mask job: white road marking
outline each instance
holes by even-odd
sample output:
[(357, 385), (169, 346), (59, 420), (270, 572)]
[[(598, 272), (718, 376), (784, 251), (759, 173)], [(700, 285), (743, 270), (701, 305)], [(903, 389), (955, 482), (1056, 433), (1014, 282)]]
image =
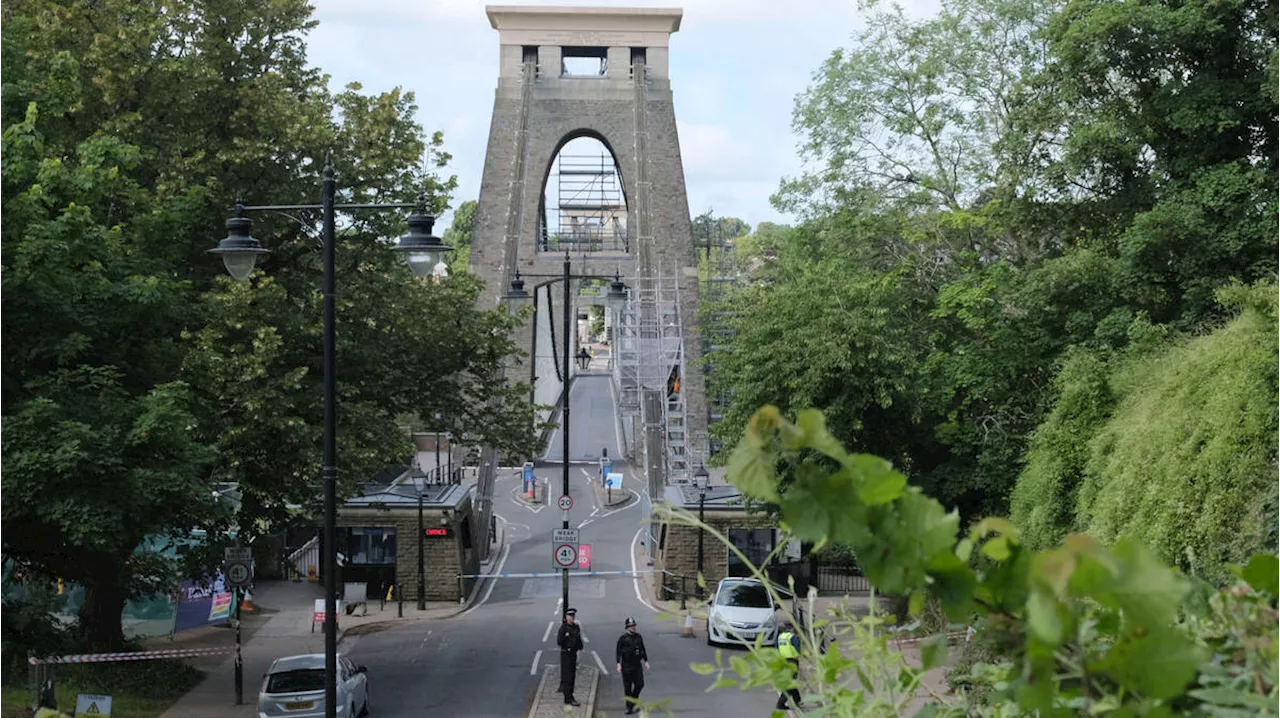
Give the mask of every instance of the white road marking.
[(539, 649), (535, 654), (531, 668), (530, 675), (536, 675), (539, 662), (543, 651)]
[(604, 675), (608, 675), (608, 672), (605, 667), (598, 653), (593, 649), (591, 652), (595, 660), (600, 671)]
[(640, 582), (641, 578), (637, 571), (637, 566), (635, 558), (636, 552), (636, 545), (645, 528), (643, 525), (636, 533), (630, 546), (631, 556), (631, 562), (633, 578), (633, 585), (637, 599), (642, 604), (656, 613), (661, 613), (661, 610), (655, 607), (646, 600), (643, 595), (640, 588)]
[(583, 633), (582, 636), (585, 645), (590, 643), (590, 639), (584, 634)]
[(579, 469), (581, 470), (584, 475), (587, 479), (587, 480), (589, 484), (593, 476), (584, 468)]
[[(497, 579), (488, 579), (489, 584), (483, 597), (473, 605), (463, 610), (459, 615), (470, 611), (484, 604), (490, 597), (497, 583)], [(497, 574), (501, 573), (509, 554), (510, 544), (504, 545), (502, 554), (492, 573)]]
[(594, 521), (594, 519), (588, 518), (581, 522), (576, 528), (581, 529)]
[(561, 612), (561, 606), (563, 602), (563, 597), (557, 599), (556, 605), (553, 611), (553, 615), (559, 615)]
[(548, 625), (546, 629), (542, 640), (544, 643), (548, 641), (550, 633), (554, 627), (554, 621), (548, 623)]
[(599, 511), (598, 507), (593, 510), (589, 516), (594, 518)]

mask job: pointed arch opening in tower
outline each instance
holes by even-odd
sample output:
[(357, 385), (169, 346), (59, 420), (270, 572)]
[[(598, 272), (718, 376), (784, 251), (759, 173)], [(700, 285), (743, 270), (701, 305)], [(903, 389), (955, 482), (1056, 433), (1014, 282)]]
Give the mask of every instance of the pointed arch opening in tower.
[(609, 149), (599, 138), (584, 136), (572, 139), (562, 145), (551, 165), (544, 185), (539, 225), (539, 250), (551, 252), (629, 252), (628, 215), (625, 190), (617, 160)]

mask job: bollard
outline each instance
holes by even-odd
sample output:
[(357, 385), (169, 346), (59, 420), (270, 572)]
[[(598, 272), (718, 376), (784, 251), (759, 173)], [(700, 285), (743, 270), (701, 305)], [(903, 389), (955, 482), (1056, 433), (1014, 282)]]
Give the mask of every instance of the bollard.
[(395, 588), (395, 592), (398, 605), (398, 617), (403, 618), (403, 584), (397, 584)]
[(458, 577), (458, 581), (459, 603), (461, 605), (465, 604), (464, 583), (464, 577), (460, 574)]
[(683, 633), (683, 637), (693, 637), (693, 619), (691, 614), (686, 613)]
[(687, 610), (687, 601), (686, 578), (688, 577), (681, 575), (681, 610)]

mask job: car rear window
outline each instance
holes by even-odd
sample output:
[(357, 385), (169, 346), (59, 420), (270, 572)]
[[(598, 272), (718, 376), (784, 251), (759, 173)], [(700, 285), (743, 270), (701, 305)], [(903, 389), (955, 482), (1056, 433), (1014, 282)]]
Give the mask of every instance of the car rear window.
[(772, 603), (766, 588), (759, 584), (732, 584), (726, 586), (721, 590), (716, 602), (720, 605), (753, 608), (772, 608)]
[(269, 677), (265, 693), (289, 693), (324, 690), (324, 669), (305, 669), (273, 673)]

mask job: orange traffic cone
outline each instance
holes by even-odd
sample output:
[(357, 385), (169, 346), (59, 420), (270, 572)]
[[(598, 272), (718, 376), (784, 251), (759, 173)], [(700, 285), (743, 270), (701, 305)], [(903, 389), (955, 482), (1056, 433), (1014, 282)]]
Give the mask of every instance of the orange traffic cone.
[(246, 591), (241, 601), (240, 607), (240, 611), (245, 612), (253, 612), (259, 609), (253, 604), (251, 592)]

